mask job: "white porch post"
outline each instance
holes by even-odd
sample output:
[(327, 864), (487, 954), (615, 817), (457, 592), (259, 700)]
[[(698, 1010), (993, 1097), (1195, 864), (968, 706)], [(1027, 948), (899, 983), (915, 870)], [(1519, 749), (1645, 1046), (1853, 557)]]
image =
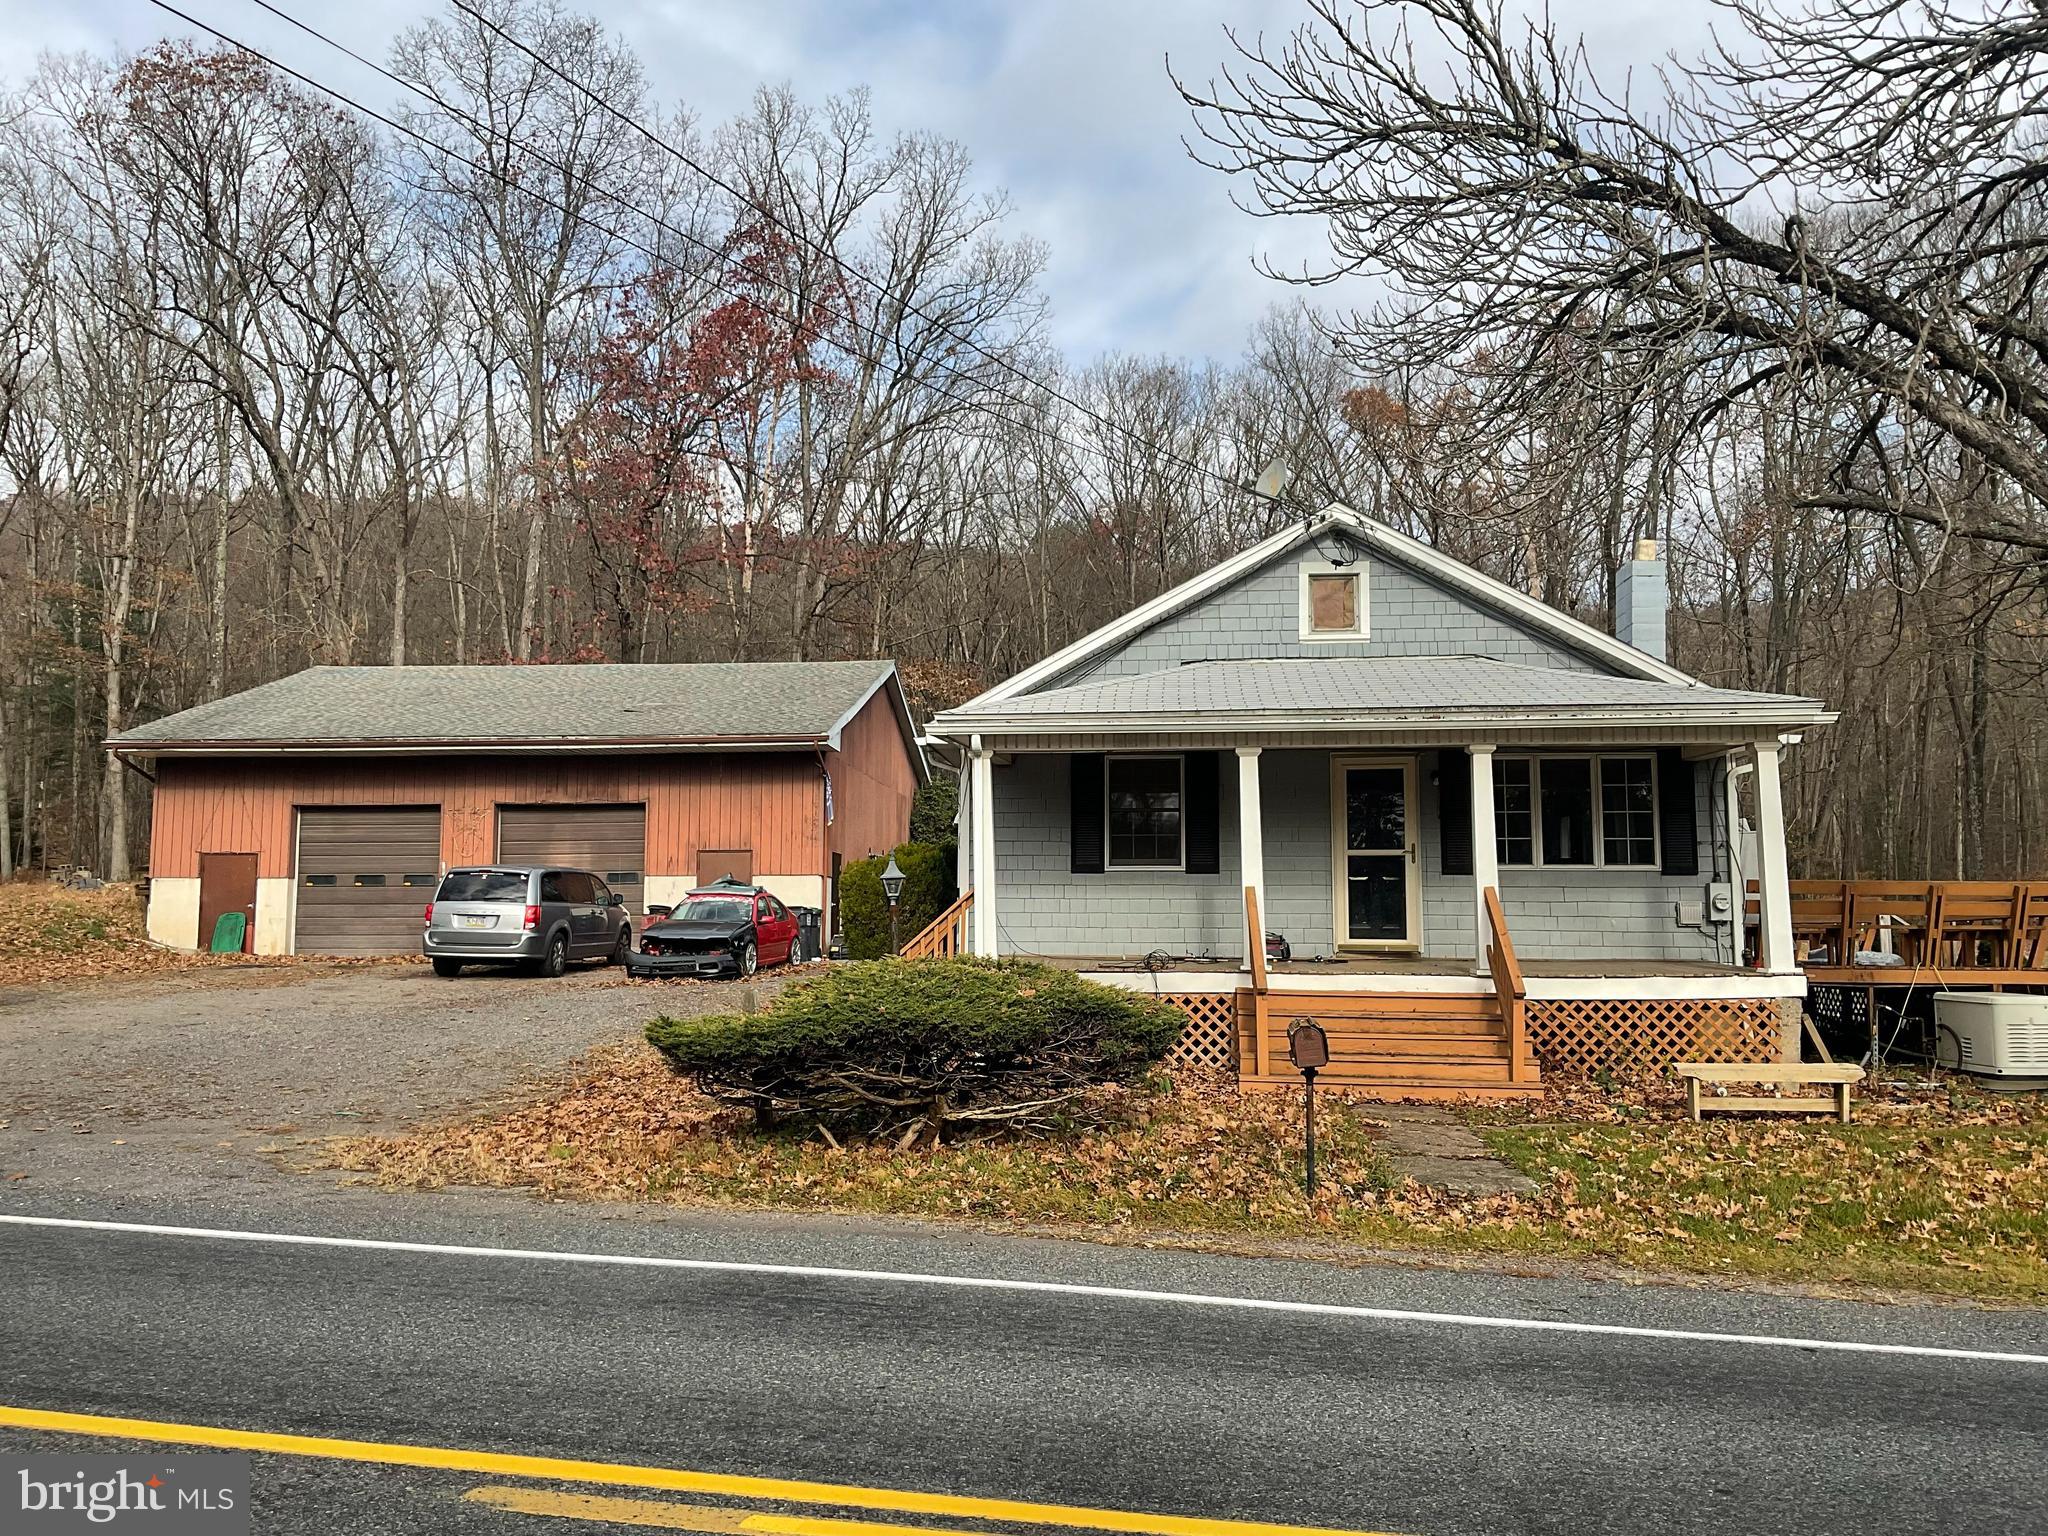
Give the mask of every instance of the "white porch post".
[(1779, 769), (1780, 744), (1775, 740), (1755, 742), (1751, 748), (1755, 769), (1758, 811), (1760, 951), (1761, 966), (1766, 972), (1788, 974), (1796, 970), (1791, 913), (1785, 827)]
[(1485, 899), (1486, 888), (1499, 886), (1493, 770), (1494, 746), (1488, 744), (1468, 746), (1470, 765), (1471, 839), (1474, 886), (1475, 973), (1484, 976), (1490, 972), (1487, 956), (1489, 925)]
[(1726, 865), (1729, 874), (1731, 909), (1728, 964), (1740, 968), (1746, 934), (1747, 882), (1756, 872), (1744, 866), (1745, 850), (1743, 844), (1739, 776), (1746, 770), (1745, 753), (1742, 749), (1729, 749), (1724, 761), (1723, 789)]
[(971, 817), (974, 841), (973, 868), (974, 885), (973, 924), (973, 948), (975, 955), (992, 958), (997, 955), (997, 902), (995, 852), (994, 801), (992, 782), (993, 753), (983, 747), (979, 735), (971, 739)]
[[(1238, 764), (1238, 788), (1240, 819), (1240, 850), (1241, 886), (1252, 888), (1256, 893), (1260, 924), (1270, 923), (1263, 872), (1263, 844), (1260, 775), (1261, 748), (1240, 746), (1236, 749)], [(1263, 931), (1254, 931), (1247, 920), (1245, 929), (1248, 947), (1243, 954), (1247, 969), (1252, 965), (1252, 957), (1263, 950)]]

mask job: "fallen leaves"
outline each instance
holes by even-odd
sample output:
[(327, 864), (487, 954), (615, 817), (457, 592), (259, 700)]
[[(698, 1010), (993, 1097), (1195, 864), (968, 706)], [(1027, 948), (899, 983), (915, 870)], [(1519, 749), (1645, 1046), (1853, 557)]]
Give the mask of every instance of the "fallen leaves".
[(360, 958), (217, 955), (161, 947), (147, 938), (145, 909), (134, 884), (111, 885), (95, 891), (81, 891), (34, 880), (0, 885), (0, 984), (28, 984), (249, 966), (418, 964), (418, 955)]
[(1850, 1128), (1818, 1120), (1685, 1120), (1682, 1097), (1656, 1082), (1605, 1088), (1559, 1082), (1533, 1112), (1491, 1108), (1467, 1115), (1491, 1146), (1539, 1182), (1535, 1194), (1463, 1194), (1394, 1177), (1378, 1149), (1374, 1106), (1330, 1093), (1319, 1101), (1319, 1196), (1303, 1195), (1299, 1095), (1239, 1092), (1230, 1080), (1181, 1074), (1154, 1090), (1106, 1090), (1059, 1136), (978, 1141), (900, 1152), (884, 1142), (833, 1141), (800, 1124), (765, 1130), (694, 1092), (639, 1043), (602, 1052), (537, 1099), (473, 1121), (333, 1144), (330, 1163), (398, 1188), (459, 1184), (532, 1188), (545, 1196), (867, 1212), (1051, 1224), (1099, 1234), (1240, 1234), (1507, 1255), (1541, 1253), (1619, 1260), (1638, 1267), (2030, 1300), (2048, 1299), (2048, 1108), (2029, 1096), (1994, 1096), (1948, 1082), (1930, 1094), (1907, 1081), (1875, 1083)]
[[(888, 1142), (831, 1141), (802, 1124), (761, 1133), (749, 1118), (695, 1093), (649, 1049), (638, 1045), (601, 1052), (578, 1077), (536, 1101), (484, 1119), (391, 1137), (361, 1138), (337, 1143), (332, 1162), (390, 1185), (425, 1188), (450, 1183), (532, 1187), (551, 1195), (968, 1216), (979, 1219), (1237, 1230), (1299, 1224), (1310, 1209), (1301, 1191), (1299, 1101), (1283, 1095), (1241, 1096), (1225, 1081), (1182, 1074), (1167, 1092), (1104, 1089), (1061, 1136), (986, 1139), (899, 1153)], [(1333, 1213), (1377, 1196), (1394, 1181), (1374, 1144), (1377, 1127), (1367, 1114), (1331, 1095), (1319, 1115), (1320, 1202)]]

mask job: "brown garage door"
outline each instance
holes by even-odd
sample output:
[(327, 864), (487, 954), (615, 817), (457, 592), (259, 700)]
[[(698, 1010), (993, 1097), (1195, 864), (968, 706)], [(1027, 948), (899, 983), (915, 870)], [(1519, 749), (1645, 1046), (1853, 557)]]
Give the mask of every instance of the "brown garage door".
[(558, 864), (595, 871), (620, 896), (636, 916), (644, 912), (645, 806), (640, 804), (616, 805), (552, 805), (500, 807), (498, 825), (498, 860), (508, 864)]
[(423, 908), (432, 899), (440, 872), (440, 809), (431, 807), (302, 808), (299, 812), (295, 930), (295, 947), (299, 953), (354, 955), (415, 952), (419, 949)]

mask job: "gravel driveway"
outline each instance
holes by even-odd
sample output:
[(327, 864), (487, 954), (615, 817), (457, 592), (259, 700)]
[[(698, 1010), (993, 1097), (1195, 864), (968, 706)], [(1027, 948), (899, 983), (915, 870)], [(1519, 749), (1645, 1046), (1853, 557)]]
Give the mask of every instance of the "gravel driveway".
[[(262, 1177), (277, 1170), (277, 1156), (326, 1136), (446, 1117), (514, 1095), (599, 1044), (633, 1039), (654, 1013), (698, 1013), (738, 1007), (740, 983), (626, 984), (611, 970), (578, 971), (556, 980), (473, 972), (449, 981), (413, 964), (200, 970), (134, 980), (49, 985), (0, 991), (0, 1186), (191, 1193), (220, 1178)], [(762, 1002), (781, 985), (771, 974), (751, 984)]]

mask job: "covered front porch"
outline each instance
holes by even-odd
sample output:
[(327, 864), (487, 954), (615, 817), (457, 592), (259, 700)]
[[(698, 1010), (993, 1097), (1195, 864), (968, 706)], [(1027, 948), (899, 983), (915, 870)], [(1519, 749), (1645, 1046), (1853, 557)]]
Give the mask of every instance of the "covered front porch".
[[(1246, 971), (1252, 952), (1318, 969), (1477, 975), (1486, 968), (1486, 889), (1493, 888), (1524, 962), (1632, 974), (1706, 977), (1743, 968), (1740, 891), (1753, 882), (1762, 923), (1761, 970), (1796, 980), (1783, 845), (1778, 740), (1676, 739), (1606, 731), (1444, 742), (1368, 737), (1313, 744), (1270, 739), (1221, 747), (1194, 735), (984, 744), (964, 754), (960, 887), (975, 893), (963, 940), (977, 954)], [(1240, 897), (1254, 890), (1264, 925), (1255, 943)]]
[[(1048, 960), (1106, 983), (1168, 996), (1188, 1013), (1201, 1060), (1232, 1067), (1248, 1086), (1297, 1081), (1285, 1061), (1285, 1030), (1295, 1018), (1316, 1018), (1332, 1036), (1331, 1078), (1389, 1097), (1502, 1096), (1535, 1091), (1542, 1065), (1587, 1071), (1681, 1060), (1772, 1060), (1796, 1052), (1803, 979), (1793, 961), (1778, 782), (1779, 740), (1678, 739), (1613, 730), (1547, 738), (1251, 740), (1220, 747), (1196, 737), (971, 744), (963, 759), (961, 902), (944, 922), (944, 947)], [(1783, 923), (1762, 925), (1762, 966), (1744, 965), (1738, 892), (1753, 881), (1760, 913), (1782, 912)], [(1112, 765), (1126, 756), (1146, 766), (1125, 776)]]

